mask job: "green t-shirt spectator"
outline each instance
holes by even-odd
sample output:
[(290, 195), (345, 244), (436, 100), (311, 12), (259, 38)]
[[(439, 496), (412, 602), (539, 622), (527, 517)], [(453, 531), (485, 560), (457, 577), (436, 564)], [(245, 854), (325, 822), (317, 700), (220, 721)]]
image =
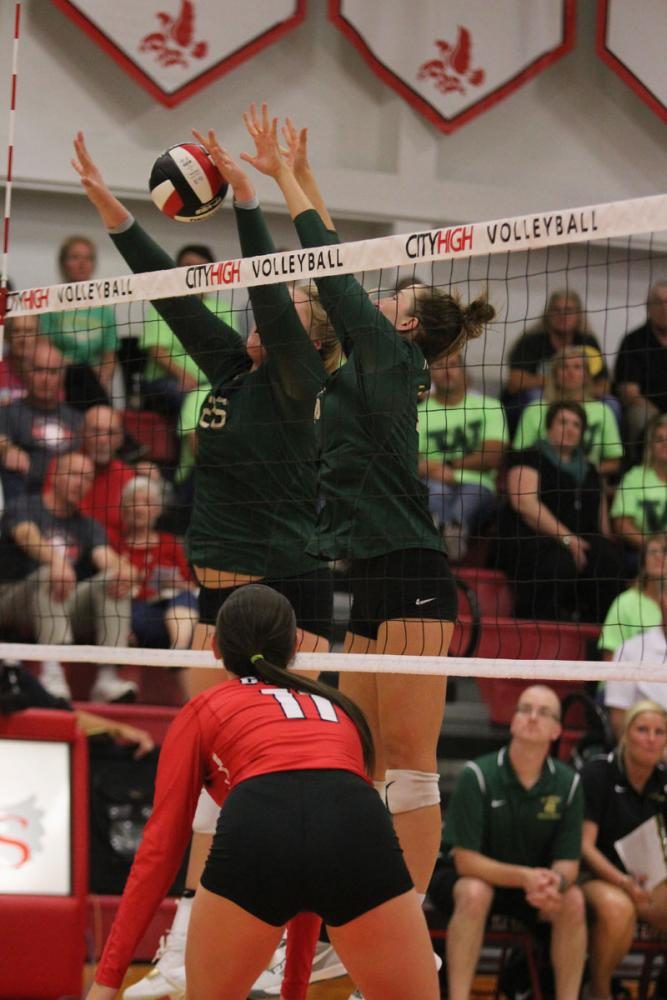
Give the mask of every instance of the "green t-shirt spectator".
[(189, 441), (189, 435), (195, 431), (199, 421), (201, 409), (211, 390), (210, 384), (206, 382), (186, 395), (183, 402), (179, 417), (178, 431), (181, 442), (179, 464), (174, 477), (174, 482), (178, 485), (184, 482), (193, 471), (195, 455)]
[(633, 586), (621, 593), (611, 605), (607, 613), (598, 642), (598, 649), (613, 653), (627, 640), (645, 630), (662, 624), (661, 608), (656, 601)]
[(98, 365), (104, 356), (117, 350), (118, 344), (115, 310), (108, 306), (92, 307), (45, 314), (40, 317), (39, 329), (61, 352), (69, 364), (86, 364), (93, 366)]
[[(486, 441), (508, 442), (508, 435), (505, 414), (500, 400), (474, 392), (468, 392), (458, 405), (445, 407), (434, 396), (430, 396), (419, 405), (419, 453), (424, 458), (448, 463), (462, 459), (465, 455), (482, 450)], [(495, 492), (496, 474), (494, 470), (455, 469), (454, 473), (459, 483), (468, 483), (482, 486)]]
[[(623, 448), (620, 432), (615, 414), (606, 403), (596, 400), (588, 400), (582, 404), (586, 414), (587, 426), (583, 439), (584, 453), (597, 468), (603, 460), (613, 460), (623, 457)], [(536, 441), (545, 436), (545, 420), (547, 411), (550, 404), (542, 400), (529, 404), (522, 412), (512, 445), (515, 450), (522, 450), (533, 446)]]
[[(139, 345), (141, 349), (150, 352), (150, 348), (159, 348), (166, 351), (184, 373), (194, 379), (200, 384), (208, 384), (206, 377), (181, 344), (168, 326), (151, 304), (144, 322)], [(205, 295), (202, 301), (211, 312), (234, 328), (233, 309), (218, 295)], [(173, 373), (166, 369), (149, 353), (146, 362), (144, 377), (146, 382), (150, 383), (166, 377), (173, 377)]]
[(622, 479), (613, 501), (611, 509), (612, 518), (630, 517), (640, 533), (647, 535), (658, 534), (667, 531), (667, 483), (661, 479), (651, 467), (640, 465), (630, 469)]

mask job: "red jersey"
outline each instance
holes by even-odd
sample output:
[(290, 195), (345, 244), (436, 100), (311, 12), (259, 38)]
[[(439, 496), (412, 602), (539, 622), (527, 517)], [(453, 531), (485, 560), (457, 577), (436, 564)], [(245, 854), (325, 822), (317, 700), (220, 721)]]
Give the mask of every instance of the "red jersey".
[(138, 600), (150, 602), (173, 597), (185, 588), (191, 577), (189, 566), (182, 545), (174, 535), (160, 532), (155, 543), (144, 545), (129, 544), (121, 538), (116, 548), (117, 553), (125, 556), (141, 574), (141, 588), (133, 596)]
[(161, 750), (157, 774), (153, 812), (147, 824), (95, 977), (97, 982), (118, 989), (145, 929), (176, 875), (191, 834), (191, 827), (201, 787), (205, 786), (216, 802), (221, 805), (229, 791), (242, 781), (260, 775), (282, 771), (336, 769), (350, 771), (366, 779), (360, 738), (352, 719), (325, 697), (271, 686), (249, 677), (226, 682), (202, 693), (181, 710), (170, 727)]
[(121, 496), (124, 488), (135, 476), (134, 470), (122, 460), (114, 459), (103, 467), (96, 467), (96, 473), (92, 486), (79, 506), (80, 511), (87, 516), (93, 518), (105, 528), (109, 545), (117, 549), (121, 533)]

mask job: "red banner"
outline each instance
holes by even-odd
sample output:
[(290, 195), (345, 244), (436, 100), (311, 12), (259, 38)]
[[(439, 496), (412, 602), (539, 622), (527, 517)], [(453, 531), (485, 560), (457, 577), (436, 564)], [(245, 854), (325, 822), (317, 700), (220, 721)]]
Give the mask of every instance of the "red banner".
[(597, 47), (598, 55), (614, 70), (663, 121), (667, 121), (667, 68), (664, 55), (667, 32), (667, 3), (663, 0), (642, 0), (636, 5), (625, 0), (599, 0), (598, 15)]
[(360, 52), (376, 74), (443, 132), (450, 133), (503, 99), (573, 48), (575, 34), (575, 0), (496, 0), (492, 3), (468, 0), (421, 0), (417, 3), (407, 3), (403, 0), (329, 0), (329, 17)]
[(223, 0), (123, 0), (51, 0), (55, 4), (155, 98), (169, 107), (175, 106), (281, 37), (304, 20), (307, 0)]

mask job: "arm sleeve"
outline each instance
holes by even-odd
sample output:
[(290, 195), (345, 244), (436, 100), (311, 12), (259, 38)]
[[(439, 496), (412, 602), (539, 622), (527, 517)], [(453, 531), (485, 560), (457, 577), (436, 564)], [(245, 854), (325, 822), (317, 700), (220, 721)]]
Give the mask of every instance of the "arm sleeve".
[(457, 847), (478, 852), (482, 852), (484, 820), (484, 802), (483, 777), (476, 762), (468, 762), (458, 778), (446, 815), (444, 837), (446, 847), (450, 850)]
[(204, 776), (204, 765), (198, 717), (189, 704), (176, 717), (169, 729), (160, 754), (152, 814), (145, 828), (143, 838), (134, 860), (121, 902), (94, 979), (102, 985), (119, 988), (138, 944), (154, 913), (176, 876), (191, 835), (191, 826)]
[[(248, 290), (255, 320), (262, 343), (268, 354), (279, 382), (288, 396), (295, 399), (313, 399), (322, 386), (326, 378), (326, 372), (320, 357), (304, 328), (285, 283), (251, 286)], [(275, 248), (261, 209), (257, 207), (248, 209), (235, 207), (235, 211), (242, 252), (244, 257), (275, 252)]]
[(581, 856), (583, 825), (584, 799), (580, 775), (572, 773), (572, 782), (562, 822), (554, 843), (552, 860), (579, 860)]
[[(183, 296), (152, 301), (153, 306), (166, 322), (193, 360), (213, 384), (223, 378), (232, 377), (250, 366), (241, 338), (232, 327), (210, 311), (197, 296)], [(175, 267), (174, 261), (148, 236), (135, 220), (126, 230), (109, 234), (128, 265), (134, 273), (171, 269)]]

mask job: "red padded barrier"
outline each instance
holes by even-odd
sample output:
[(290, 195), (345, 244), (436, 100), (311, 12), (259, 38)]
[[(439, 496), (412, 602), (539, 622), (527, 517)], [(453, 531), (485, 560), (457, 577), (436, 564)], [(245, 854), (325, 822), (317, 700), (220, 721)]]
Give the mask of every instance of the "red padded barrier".
[(71, 746), (72, 858), (72, 893), (69, 897), (40, 895), (4, 895), (0, 909), (0, 939), (3, 958), (0, 975), (0, 1000), (53, 1000), (65, 996), (80, 996), (85, 955), (85, 924), (88, 877), (88, 762), (86, 740), (78, 729), (73, 715), (65, 712), (31, 710), (0, 718), (0, 739), (21, 739), (68, 742)]
[[(478, 600), (480, 614), (484, 617), (509, 617), (513, 615), (514, 607), (514, 596), (512, 587), (507, 577), (502, 571), (491, 569), (484, 569), (475, 567), (457, 566), (454, 571), (455, 575), (468, 585), (474, 592)], [(464, 599), (459, 590), (459, 601), (461, 606)], [(469, 609), (459, 608), (462, 613)]]

